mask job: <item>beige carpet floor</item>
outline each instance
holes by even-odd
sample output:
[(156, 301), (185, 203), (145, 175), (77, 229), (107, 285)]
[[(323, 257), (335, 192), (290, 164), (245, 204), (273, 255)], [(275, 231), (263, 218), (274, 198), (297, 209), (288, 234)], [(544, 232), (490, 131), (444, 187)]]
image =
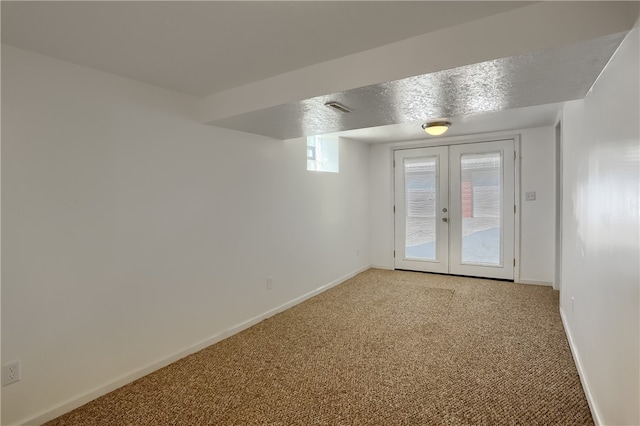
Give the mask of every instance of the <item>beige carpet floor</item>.
[(227, 339), (93, 401), (47, 424), (52, 425), (241, 425), (258, 424), (287, 425), (584, 425), (593, 423), (561, 323), (558, 306), (558, 293), (547, 287), (521, 285), (505, 282), (408, 272), (371, 269), (330, 290)]

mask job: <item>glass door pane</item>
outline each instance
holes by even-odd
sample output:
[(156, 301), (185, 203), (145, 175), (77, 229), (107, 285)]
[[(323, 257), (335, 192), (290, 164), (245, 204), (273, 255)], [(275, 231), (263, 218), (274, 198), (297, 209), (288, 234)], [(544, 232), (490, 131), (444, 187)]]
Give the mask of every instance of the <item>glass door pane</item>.
[(502, 182), (502, 163), (501, 152), (491, 152), (478, 154), (463, 154), (460, 159), (461, 173), (462, 235), (461, 234), (462, 263), (475, 264), (501, 265), (501, 257), (502, 248), (501, 244)]
[(404, 166), (405, 218), (405, 257), (411, 259), (436, 260), (436, 214), (437, 156), (428, 157), (404, 159)]

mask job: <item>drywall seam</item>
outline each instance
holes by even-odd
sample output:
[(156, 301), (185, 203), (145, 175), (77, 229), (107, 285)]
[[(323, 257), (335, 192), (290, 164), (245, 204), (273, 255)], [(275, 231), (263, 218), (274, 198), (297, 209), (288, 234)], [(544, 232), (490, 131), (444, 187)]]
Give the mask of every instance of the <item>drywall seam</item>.
[(19, 421), (20, 425), (39, 425), (56, 418), (93, 400), (179, 360), (236, 334), (264, 320), (344, 282), (349, 279), (371, 268), (371, 265), (367, 265), (281, 305), (213, 335), (171, 355), (132, 372), (120, 376), (112, 381), (63, 402), (32, 417)]
[(565, 332), (578, 373), (591, 413), (596, 426), (600, 426), (604, 424), (602, 420), (589, 386), (578, 351), (574, 343), (568, 323), (563, 309), (560, 306), (560, 315)]

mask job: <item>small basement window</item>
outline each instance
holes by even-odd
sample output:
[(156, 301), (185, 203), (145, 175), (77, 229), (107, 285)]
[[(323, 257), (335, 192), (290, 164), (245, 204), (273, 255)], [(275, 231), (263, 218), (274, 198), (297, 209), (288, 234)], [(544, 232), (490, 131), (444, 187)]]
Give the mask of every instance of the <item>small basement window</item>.
[(316, 171), (338, 173), (339, 171), (339, 157), (338, 136), (309, 136), (307, 139), (307, 171)]

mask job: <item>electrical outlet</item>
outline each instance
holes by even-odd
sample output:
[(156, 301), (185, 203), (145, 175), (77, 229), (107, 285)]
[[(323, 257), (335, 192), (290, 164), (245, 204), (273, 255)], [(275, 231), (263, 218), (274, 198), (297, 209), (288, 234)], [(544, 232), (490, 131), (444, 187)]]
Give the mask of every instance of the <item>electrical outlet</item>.
[(3, 387), (18, 381), (20, 381), (21, 377), (20, 360), (3, 365), (2, 368), (2, 385)]
[(272, 289), (272, 276), (268, 276), (267, 279), (267, 289), (270, 290)]
[(532, 201), (536, 200), (536, 192), (534, 191), (530, 191), (532, 192), (526, 192), (526, 201)]

